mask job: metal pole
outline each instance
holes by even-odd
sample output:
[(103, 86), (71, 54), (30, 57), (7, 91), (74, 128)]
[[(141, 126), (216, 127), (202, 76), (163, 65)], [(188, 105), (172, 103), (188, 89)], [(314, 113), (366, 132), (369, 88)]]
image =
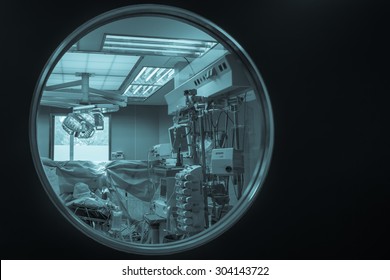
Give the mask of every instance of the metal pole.
[(200, 118), (199, 116), (200, 126), (201, 147), (201, 162), (203, 177), (202, 188), (204, 203), (204, 209), (205, 227), (208, 228), (209, 224), (209, 220), (208, 215), (209, 217), (208, 209), (207, 190), (206, 181), (207, 183), (206, 176), (206, 161), (205, 140), (205, 131), (204, 127), (205, 115), (203, 111), (202, 112)]
[(90, 74), (88, 73), (83, 73), (81, 74), (82, 82), (81, 87), (83, 96), (80, 103), (83, 104), (89, 104), (89, 80)]
[[(238, 104), (234, 104), (232, 107), (233, 111), (233, 119), (234, 125), (233, 123), (234, 142), (234, 147), (236, 150), (240, 150), (240, 136), (238, 122)], [(240, 174), (236, 175), (234, 176), (236, 176), (235, 180), (237, 183), (237, 199), (240, 199), (242, 195), (243, 188), (243, 184), (242, 175)]]
[(237, 150), (241, 149), (240, 148), (239, 134), (238, 119), (238, 114), (237, 105), (234, 105), (234, 110), (233, 119), (234, 125), (233, 123), (234, 131), (234, 148)]
[(70, 153), (69, 158), (70, 156), (69, 160), (72, 161), (74, 160), (74, 137), (75, 137), (74, 135), (70, 135), (70, 141), (69, 145), (70, 151), (69, 151)]
[(199, 164), (199, 160), (198, 155), (196, 149), (196, 131), (197, 131), (196, 127), (195, 112), (192, 112), (190, 118), (191, 118), (192, 126), (192, 144), (191, 142), (193, 157), (193, 164)]
[(201, 162), (203, 177), (204, 182), (206, 178), (206, 161), (205, 142), (205, 138), (204, 123), (204, 119), (205, 117), (203, 113), (202, 112), (202, 116), (199, 117), (200, 124), (200, 128), (201, 146)]

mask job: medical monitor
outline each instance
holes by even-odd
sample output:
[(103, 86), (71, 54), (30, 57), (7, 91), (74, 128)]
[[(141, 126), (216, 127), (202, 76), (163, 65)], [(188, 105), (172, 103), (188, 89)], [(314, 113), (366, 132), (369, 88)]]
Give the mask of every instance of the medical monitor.
[(180, 148), (180, 154), (184, 157), (190, 157), (191, 155), (191, 130), (189, 126), (183, 125), (176, 125), (169, 128), (169, 135), (170, 141), (172, 148), (172, 157), (175, 159)]

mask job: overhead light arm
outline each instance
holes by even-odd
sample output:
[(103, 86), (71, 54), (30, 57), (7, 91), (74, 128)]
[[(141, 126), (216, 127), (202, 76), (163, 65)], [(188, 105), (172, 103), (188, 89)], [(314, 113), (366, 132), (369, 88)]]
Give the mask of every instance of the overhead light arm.
[(119, 106), (118, 105), (110, 104), (93, 104), (95, 105), (91, 105), (77, 106), (73, 107), (73, 112), (82, 112), (95, 111), (95, 110), (99, 111), (103, 113), (111, 112), (115, 112), (119, 110)]
[[(123, 107), (127, 107), (127, 96), (124, 96), (117, 94), (92, 88), (89, 87), (89, 78), (93, 75), (89, 73), (76, 73), (76, 76), (80, 76), (81, 80), (46, 87), (42, 97), (42, 101), (49, 101), (56, 101), (60, 100), (64, 102), (68, 101), (73, 103), (78, 101), (74, 100), (75, 99), (80, 98), (78, 104), (85, 105), (98, 102), (98, 103), (102, 103), (102, 99), (117, 106)], [(71, 92), (62, 91), (61, 89), (72, 87), (81, 85), (81, 89), (68, 89), (73, 91)], [(66, 96), (61, 97), (57, 95), (59, 92), (66, 93)], [(99, 96), (99, 98), (90, 96), (90, 94)]]
[(73, 81), (65, 83), (55, 85), (47, 86), (45, 88), (46, 91), (52, 91), (65, 88), (73, 87), (82, 85), (82, 80), (76, 80), (78, 81)]
[(77, 103), (72, 103), (55, 100), (41, 99), (40, 105), (44, 106), (55, 107), (61, 108), (68, 109), (74, 106), (76, 106), (79, 104)]
[(89, 88), (89, 92), (103, 97), (108, 99), (112, 99), (118, 101), (120, 101), (125, 103), (127, 102), (127, 98), (128, 97), (117, 94), (109, 92), (96, 89), (92, 88)]
[[(81, 77), (81, 86), (82, 94), (83, 94), (82, 98), (80, 102), (82, 104), (90, 104), (89, 97), (89, 77), (92, 75), (89, 73), (83, 73), (79, 74)], [(78, 75), (77, 73), (76, 75)]]

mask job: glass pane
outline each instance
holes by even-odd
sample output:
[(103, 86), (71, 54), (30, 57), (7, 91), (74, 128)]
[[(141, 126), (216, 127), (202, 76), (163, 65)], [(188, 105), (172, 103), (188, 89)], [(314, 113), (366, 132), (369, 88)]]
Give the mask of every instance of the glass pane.
[[(273, 143), (273, 130), (272, 113), (267, 92), (257, 69), (239, 46), (218, 28), (202, 19), (186, 21), (187, 16), (197, 19), (196, 15), (182, 11), (176, 11), (158, 7), (158, 16), (150, 5), (145, 7), (141, 17), (130, 7), (109, 14), (112, 20), (105, 19), (96, 29), (83, 27), (77, 37), (72, 37), (55, 53), (68, 53), (49, 62), (47, 68), (66, 58), (70, 65), (59, 64), (64, 73), (45, 71), (36, 93), (42, 120), (47, 120), (50, 114), (64, 115), (54, 119), (54, 158), (39, 161), (37, 170), (52, 171), (51, 185), (43, 185), (57, 195), (53, 200), (72, 224), (94, 239), (113, 248), (134, 253), (158, 254), (180, 252), (207, 243), (222, 234), (243, 216), (258, 194), (263, 183), (269, 166)], [(126, 52), (110, 49), (110, 55), (117, 55), (118, 60), (109, 58), (100, 41), (92, 41), (88, 38), (103, 38), (109, 29), (114, 31), (119, 27), (124, 36), (132, 36), (131, 32), (136, 29), (143, 33), (139, 38), (163, 38), (166, 46), (165, 52), (147, 53), (142, 49), (126, 48)], [(211, 42), (211, 46), (195, 46), (210, 49), (202, 55), (186, 55), (194, 46), (185, 46), (186, 51), (178, 56), (178, 49), (188, 42)], [(52, 131), (41, 121), (40, 134), (34, 136), (41, 147), (48, 144)], [(77, 41), (94, 45), (94, 52), (79, 49), (68, 51)], [(70, 136), (62, 128), (61, 122), (66, 116), (70, 118), (64, 123)], [(60, 80), (80, 83), (58, 84)], [(89, 65), (77, 64), (80, 58)], [(93, 115), (93, 121), (81, 114)], [(37, 154), (42, 160), (47, 154)], [(163, 42), (147, 42), (157, 45)], [(88, 73), (76, 75), (88, 69)], [(106, 112), (110, 113), (110, 124)], [(115, 38), (123, 41), (127, 38)]]
[(64, 130), (61, 123), (65, 120), (66, 116), (55, 116), (54, 119), (54, 160), (59, 161), (65, 161), (70, 160), (70, 152), (72, 147), (73, 149), (74, 156), (73, 160), (105, 161), (109, 160), (109, 118), (104, 116), (104, 129), (95, 131), (94, 135), (89, 138), (82, 138), (74, 137), (73, 142), (73, 148), (70, 144), (70, 140), (71, 136)]
[(82, 138), (74, 137), (74, 160), (78, 160), (101, 161), (108, 161), (109, 157), (109, 118), (104, 116), (104, 129), (95, 131), (94, 135), (90, 138)]
[(65, 117), (66, 116), (55, 116), (54, 119), (54, 147), (53, 151), (54, 155), (54, 160), (62, 161), (69, 160), (70, 158), (70, 135), (66, 133), (66, 132), (62, 127), (62, 122), (64, 121)]

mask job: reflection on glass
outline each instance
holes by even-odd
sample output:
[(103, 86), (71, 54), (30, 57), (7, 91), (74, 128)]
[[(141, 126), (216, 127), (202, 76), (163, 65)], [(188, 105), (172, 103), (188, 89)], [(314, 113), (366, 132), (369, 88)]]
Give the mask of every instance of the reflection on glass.
[[(226, 221), (237, 219), (240, 201), (250, 201), (259, 186), (251, 183), (260, 166), (269, 163), (261, 161), (266, 157), (269, 127), (266, 121), (268, 117), (260, 98), (264, 93), (253, 81), (247, 68), (226, 46), (207, 33), (183, 21), (161, 16), (141, 16), (118, 20), (95, 29), (70, 46), (63, 56), (59, 57), (42, 90), (37, 121), (37, 142), (42, 165), (58, 202), (65, 206), (74, 219), (80, 222), (110, 245), (111, 241), (119, 242), (124, 250), (140, 245), (148, 246), (177, 244), (189, 245), (185, 241), (204, 236), (216, 229), (222, 233), (226, 227)], [(203, 51), (202, 55), (187, 54), (177, 55), (182, 48), (188, 51)], [(158, 52), (146, 53), (134, 47), (165, 50), (163, 54)], [(143, 25), (142, 34), (133, 37), (132, 30)], [(108, 33), (117, 34), (117, 28), (130, 34), (104, 36)], [(119, 47), (126, 48), (126, 52), (114, 52)]]

